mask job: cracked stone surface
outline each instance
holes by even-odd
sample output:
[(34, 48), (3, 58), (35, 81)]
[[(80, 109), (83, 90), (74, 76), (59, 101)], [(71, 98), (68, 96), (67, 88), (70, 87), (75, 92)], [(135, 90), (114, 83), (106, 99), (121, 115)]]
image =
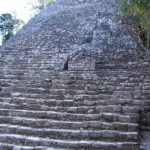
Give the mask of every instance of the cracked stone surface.
[(149, 121), (150, 115), (150, 53), (146, 52), (135, 28), (128, 20), (121, 17), (118, 10), (118, 0), (57, 0), (54, 4), (46, 9), (35, 17), (26, 25), (12, 38), (0, 48), (0, 149), (9, 150), (60, 150), (123, 150), (149, 150), (149, 133), (150, 125)]
[[(102, 63), (115, 65), (126, 66), (128, 62), (132, 62), (138, 59), (138, 54), (142, 55), (139, 51), (140, 48), (141, 52), (143, 48), (140, 40), (137, 36), (137, 34), (132, 25), (125, 21), (119, 16), (118, 9), (118, 2), (115, 0), (96, 0), (92, 1), (86, 0), (80, 0), (74, 1), (62, 0), (64, 1), (57, 0), (52, 6), (41, 13), (34, 18), (13, 38), (7, 43), (6, 43), (5, 47), (20, 51), (20, 50), (24, 53), (21, 55), (26, 55), (26, 54), (31, 56), (30, 62), (34, 62), (35, 59), (41, 61), (47, 68), (52, 69), (59, 70), (63, 70), (66, 62), (70, 64), (70, 70), (74, 68), (72, 65), (76, 66), (76, 61), (73, 63), (71, 58), (77, 53), (80, 55), (85, 51), (86, 55), (91, 55), (96, 64), (100, 64)], [(87, 68), (84, 66), (78, 69), (80, 70), (82, 68)], [(44, 58), (42, 62), (42, 54)], [(51, 65), (47, 65), (48, 61)], [(84, 54), (84, 58), (86, 57)], [(46, 53), (47, 55), (43, 54)]]
[(148, 131), (144, 131), (146, 132), (142, 132), (141, 135), (142, 140), (141, 141), (140, 146), (140, 150), (150, 150), (150, 132)]

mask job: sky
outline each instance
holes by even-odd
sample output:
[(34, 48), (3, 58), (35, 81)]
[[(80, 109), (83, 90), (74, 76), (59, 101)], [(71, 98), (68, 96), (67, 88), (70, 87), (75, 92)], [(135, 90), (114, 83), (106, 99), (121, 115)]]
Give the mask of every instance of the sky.
[(0, 14), (5, 13), (10, 13), (15, 12), (17, 16), (17, 18), (23, 20), (25, 22), (27, 22), (30, 18), (32, 14), (30, 2), (31, 4), (32, 2), (34, 3), (38, 0), (0, 0)]
[[(15, 13), (16, 17), (18, 18), (16, 19), (19, 19), (25, 22), (26, 24), (32, 16), (34, 16), (33, 14), (35, 13), (33, 12), (31, 3), (37, 3), (37, 0), (0, 0), (0, 14), (7, 13)], [(2, 36), (0, 33), (0, 45), (2, 45)]]

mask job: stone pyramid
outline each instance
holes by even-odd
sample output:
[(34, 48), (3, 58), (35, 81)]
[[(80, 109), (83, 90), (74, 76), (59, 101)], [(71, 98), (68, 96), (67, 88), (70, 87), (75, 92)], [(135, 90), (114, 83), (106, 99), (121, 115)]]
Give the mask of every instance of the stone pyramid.
[(119, 15), (117, 0), (57, 0), (54, 4), (39, 14), (34, 18), (15, 36), (3, 45), (0, 50), (0, 150), (140, 150), (149, 150), (150, 144), (150, 119), (150, 64), (150, 55), (145, 50), (135, 28), (130, 21), (123, 18)]

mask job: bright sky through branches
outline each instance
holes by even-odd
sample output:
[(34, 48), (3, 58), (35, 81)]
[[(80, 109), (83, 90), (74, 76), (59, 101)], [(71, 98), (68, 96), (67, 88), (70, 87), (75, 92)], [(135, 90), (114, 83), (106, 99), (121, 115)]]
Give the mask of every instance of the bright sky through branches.
[(28, 5), (33, 2), (33, 3), (37, 1), (38, 0), (0, 0), (0, 14), (5, 13), (10, 13), (15, 12), (17, 16), (17, 18), (22, 20), (26, 22), (31, 18), (32, 13), (31, 9), (31, 5)]

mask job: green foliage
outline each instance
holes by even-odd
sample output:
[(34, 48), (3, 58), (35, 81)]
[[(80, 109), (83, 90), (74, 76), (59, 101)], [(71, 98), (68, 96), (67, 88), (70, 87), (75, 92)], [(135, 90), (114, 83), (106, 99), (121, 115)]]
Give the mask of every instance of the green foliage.
[(148, 50), (150, 47), (150, 0), (120, 0), (121, 6), (121, 14), (125, 16), (129, 16), (139, 28), (142, 36), (142, 39), (144, 39), (144, 43), (146, 39), (146, 46)]
[(1, 14), (0, 17), (0, 31), (2, 35), (3, 39), (3, 43), (4, 42), (10, 38), (10, 37), (14, 35), (14, 33), (18, 31), (23, 22), (17, 19), (16, 18), (16, 17), (8, 13), (3, 13), (5, 14)]
[(13, 24), (12, 15), (10, 14), (3, 14), (1, 15), (0, 16), (0, 30), (2, 34), (3, 38), (3, 41), (5, 41), (9, 39), (13, 34), (14, 22)]

